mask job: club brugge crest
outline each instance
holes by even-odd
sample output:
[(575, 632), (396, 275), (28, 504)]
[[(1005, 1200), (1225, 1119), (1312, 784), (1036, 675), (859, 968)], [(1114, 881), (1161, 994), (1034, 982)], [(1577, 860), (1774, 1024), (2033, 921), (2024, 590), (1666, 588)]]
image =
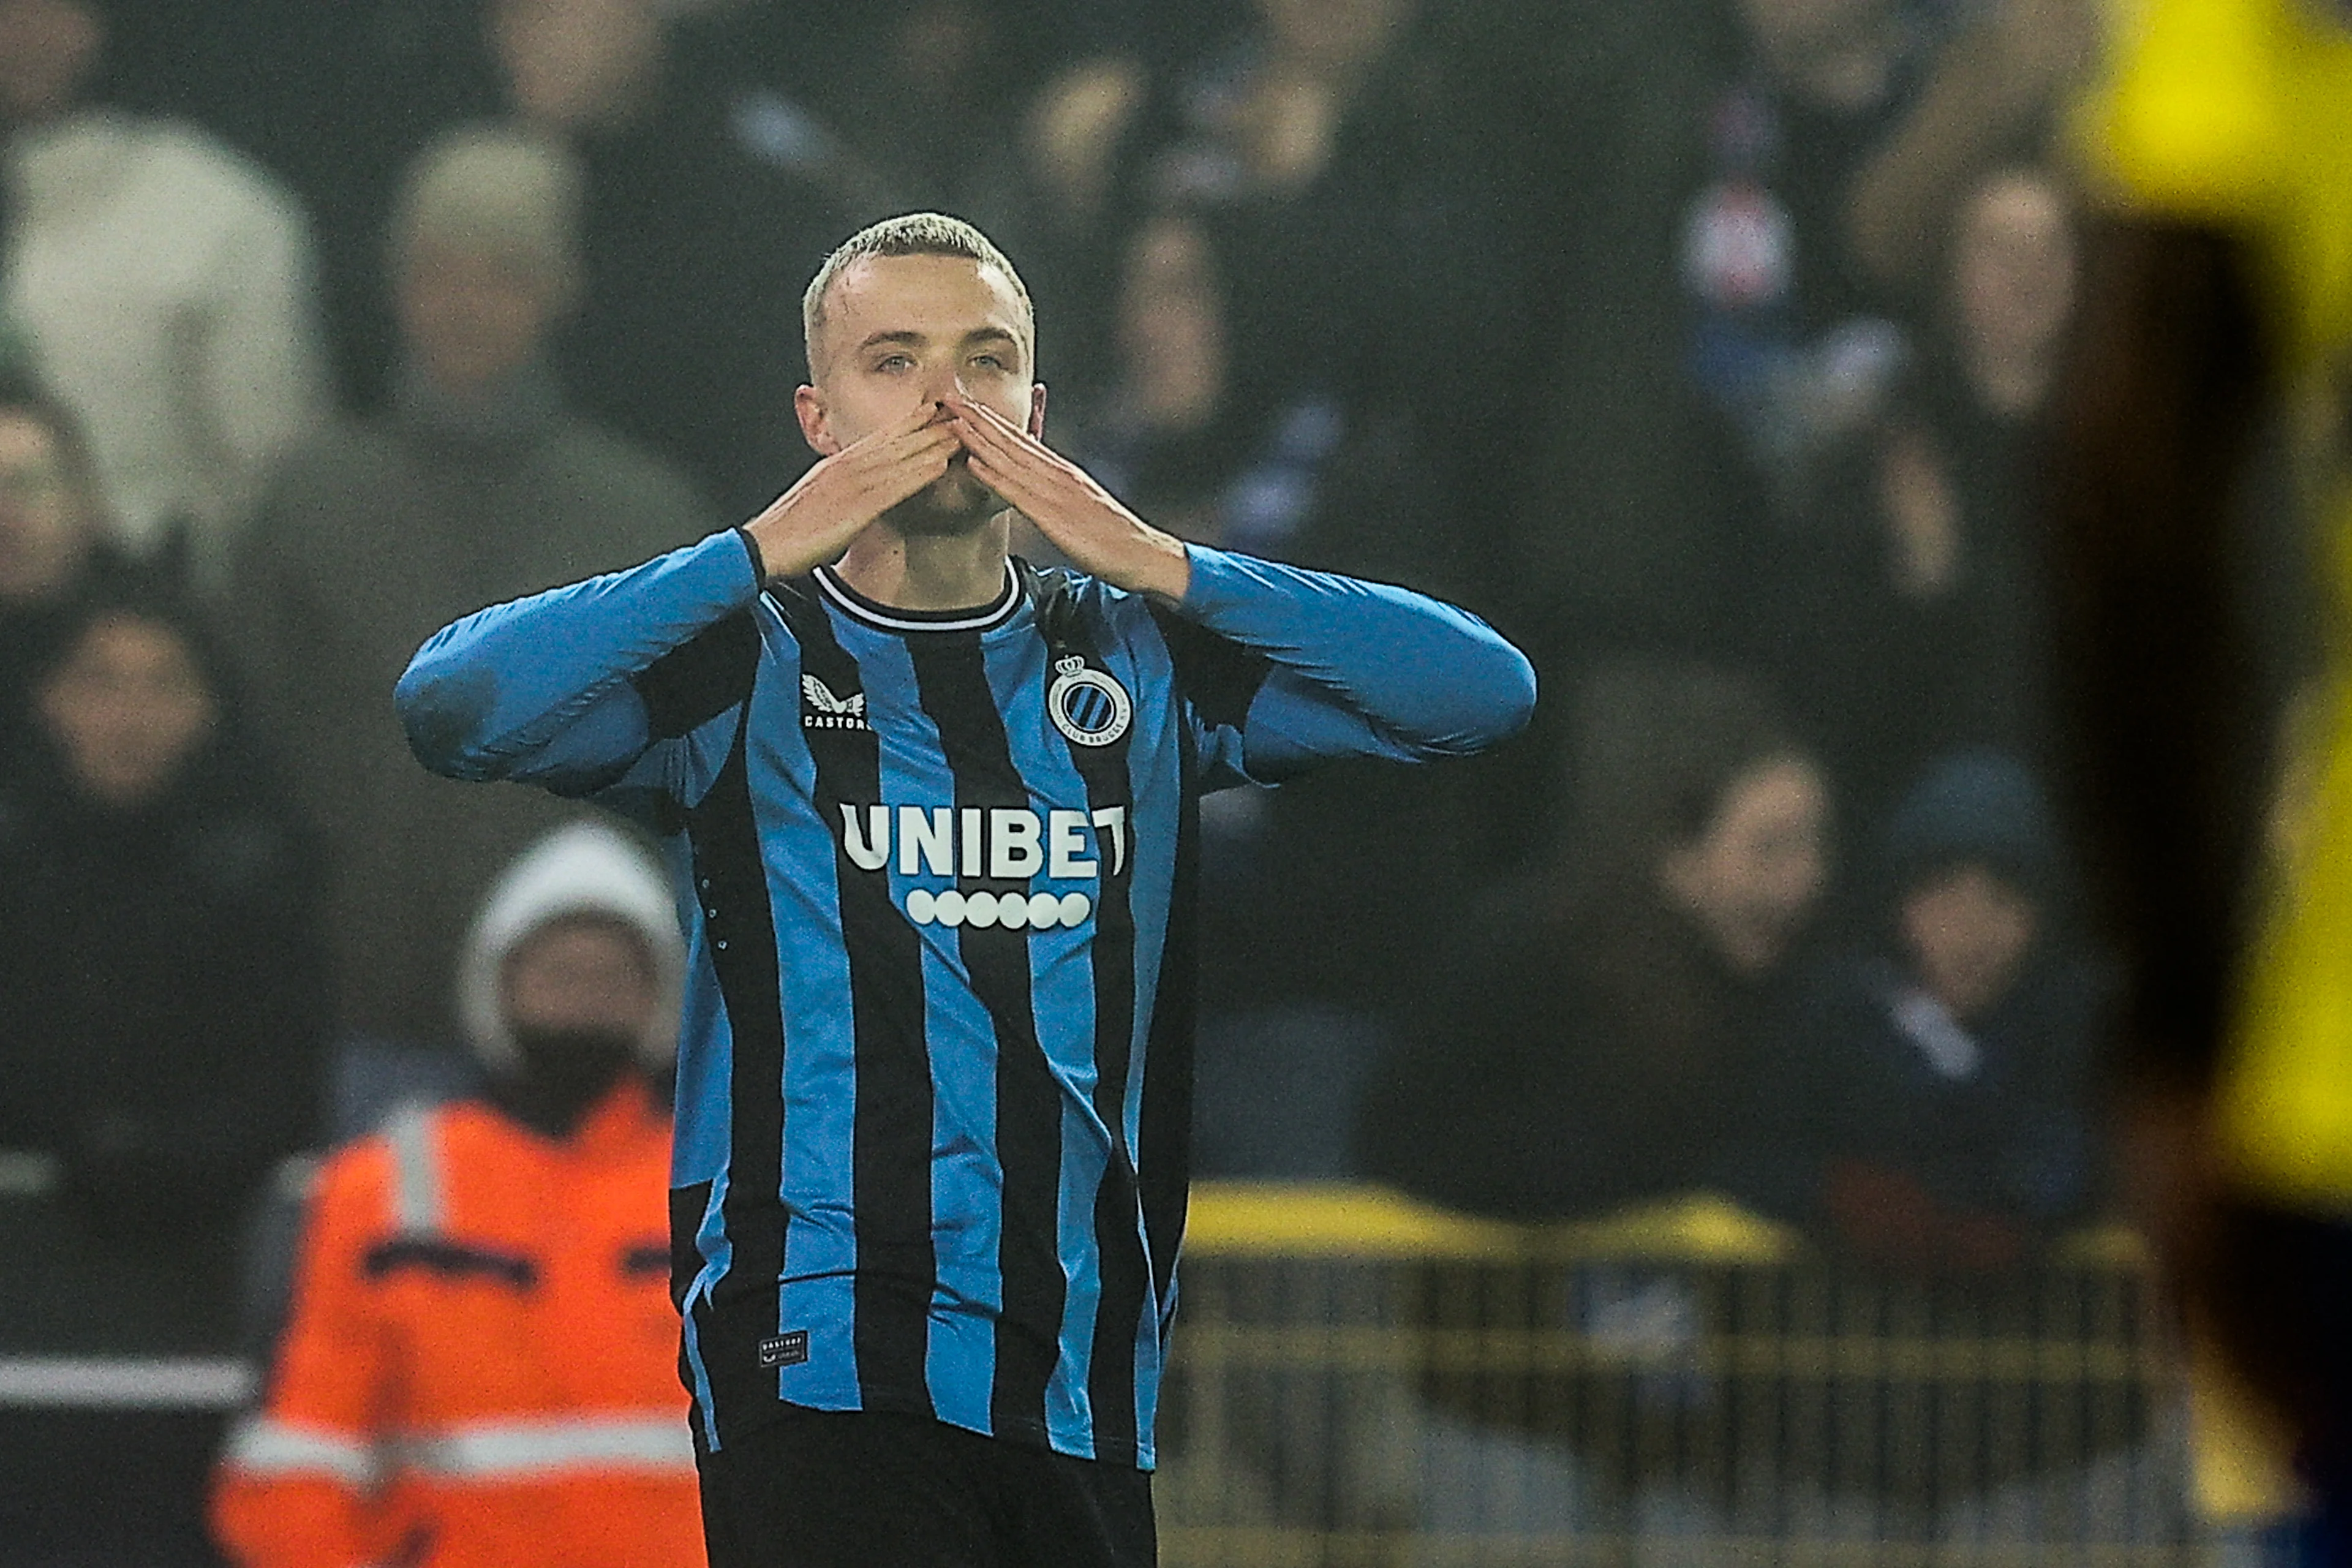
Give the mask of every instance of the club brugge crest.
[(1127, 690), (1108, 674), (1087, 667), (1082, 658), (1069, 655), (1055, 661), (1056, 675), (1046, 695), (1046, 710), (1055, 727), (1073, 743), (1088, 746), (1108, 746), (1126, 733), (1132, 720), (1132, 701)]

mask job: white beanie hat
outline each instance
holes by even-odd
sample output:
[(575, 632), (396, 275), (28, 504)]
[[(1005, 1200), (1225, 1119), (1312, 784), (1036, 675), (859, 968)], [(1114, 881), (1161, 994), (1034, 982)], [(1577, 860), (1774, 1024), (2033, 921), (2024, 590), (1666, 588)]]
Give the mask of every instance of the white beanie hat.
[(512, 1068), (520, 1054), (503, 1006), (502, 973), (508, 957), (530, 935), (562, 918), (586, 915), (611, 918), (639, 933), (656, 969), (656, 1005), (638, 1043), (640, 1058), (653, 1068), (666, 1067), (675, 1058), (684, 957), (677, 910), (664, 879), (649, 857), (624, 834), (597, 821), (582, 820), (551, 833), (510, 865), (488, 894), (466, 940), (457, 982), (458, 1014), (478, 1056), (492, 1070)]

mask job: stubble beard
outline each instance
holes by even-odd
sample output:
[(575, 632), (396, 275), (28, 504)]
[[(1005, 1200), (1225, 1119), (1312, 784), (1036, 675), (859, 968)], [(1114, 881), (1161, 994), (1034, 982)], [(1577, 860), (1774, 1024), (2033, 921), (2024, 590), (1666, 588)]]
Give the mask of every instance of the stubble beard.
[(960, 457), (944, 475), (883, 514), (884, 520), (903, 537), (957, 537), (975, 532), (1008, 509), (1007, 503), (971, 474)]

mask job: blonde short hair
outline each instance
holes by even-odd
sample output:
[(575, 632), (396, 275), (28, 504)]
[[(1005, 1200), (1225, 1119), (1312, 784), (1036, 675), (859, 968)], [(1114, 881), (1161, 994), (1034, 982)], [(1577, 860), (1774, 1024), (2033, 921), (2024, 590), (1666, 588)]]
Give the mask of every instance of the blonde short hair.
[(814, 344), (823, 325), (825, 300), (835, 279), (854, 263), (874, 257), (940, 256), (961, 258), (998, 270), (1010, 284), (1020, 303), (1033, 359), (1034, 353), (1034, 309), (1024, 282), (1003, 251), (972, 224), (947, 215), (922, 211), (878, 221), (849, 237), (828, 257), (804, 291), (802, 309), (805, 352), (812, 378), (815, 375)]

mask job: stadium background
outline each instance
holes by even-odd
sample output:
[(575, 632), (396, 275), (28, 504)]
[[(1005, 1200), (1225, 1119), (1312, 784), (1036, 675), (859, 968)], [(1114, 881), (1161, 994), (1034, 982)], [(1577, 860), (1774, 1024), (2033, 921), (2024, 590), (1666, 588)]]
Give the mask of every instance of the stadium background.
[[(471, 1070), (446, 999), (457, 938), (499, 862), (562, 814), (533, 802), (456, 803), (403, 771), (383, 661), (476, 603), (640, 555), (748, 515), (797, 476), (798, 289), (833, 244), (872, 217), (923, 207), (970, 216), (1005, 246), (1036, 297), (1052, 437), (1148, 518), (1192, 538), (1427, 588), (1477, 610), (1532, 653), (1545, 687), (1537, 729), (1496, 757), (1424, 776), (1366, 768), (1213, 803), (1197, 1144), (1202, 1177), (1160, 1505), (1171, 1563), (2161, 1558), (2227, 1553), (2282, 1497), (2194, 1381), (2122, 1214), (2094, 1061), (2108, 976), (2045, 796), (2053, 747), (2036, 577), (2035, 460), (2093, 206), (2069, 133), (2102, 26), (2088, 0), (0, 0), (7, 395), (52, 396), (79, 416), (95, 460), (72, 584), (0, 559), (0, 1047), (12, 1063), (0, 1161), (0, 1563), (206, 1562), (188, 1525), (222, 1419), (250, 1395), (291, 1206), (281, 1157), (356, 1134), (408, 1097), (462, 1092)], [(37, 697), (47, 616), (98, 576), (136, 584), (202, 654), (205, 787), (134, 834), (80, 802)], [(548, 321), (495, 409), (436, 405), (397, 285), (414, 245), (460, 237), (529, 260)], [(2315, 660), (2286, 435), (2242, 510), (2280, 713)], [(524, 126), (566, 170), (541, 205), (404, 184), (420, 153), (482, 121)], [(37, 61), (78, 25), (103, 31), (103, 55), (59, 98)], [(167, 1043), (176, 1072), (35, 1070)], [(553, 471), (518, 453), (558, 427), (590, 454)], [(107, 184), (146, 137), (169, 189)], [(186, 883), (155, 870), (190, 833), (214, 847)], [(98, 1005), (192, 971), (157, 1012)], [(42, 981), (73, 942), (74, 997)], [(1999, 971), (1977, 1002), (1945, 969)]]

